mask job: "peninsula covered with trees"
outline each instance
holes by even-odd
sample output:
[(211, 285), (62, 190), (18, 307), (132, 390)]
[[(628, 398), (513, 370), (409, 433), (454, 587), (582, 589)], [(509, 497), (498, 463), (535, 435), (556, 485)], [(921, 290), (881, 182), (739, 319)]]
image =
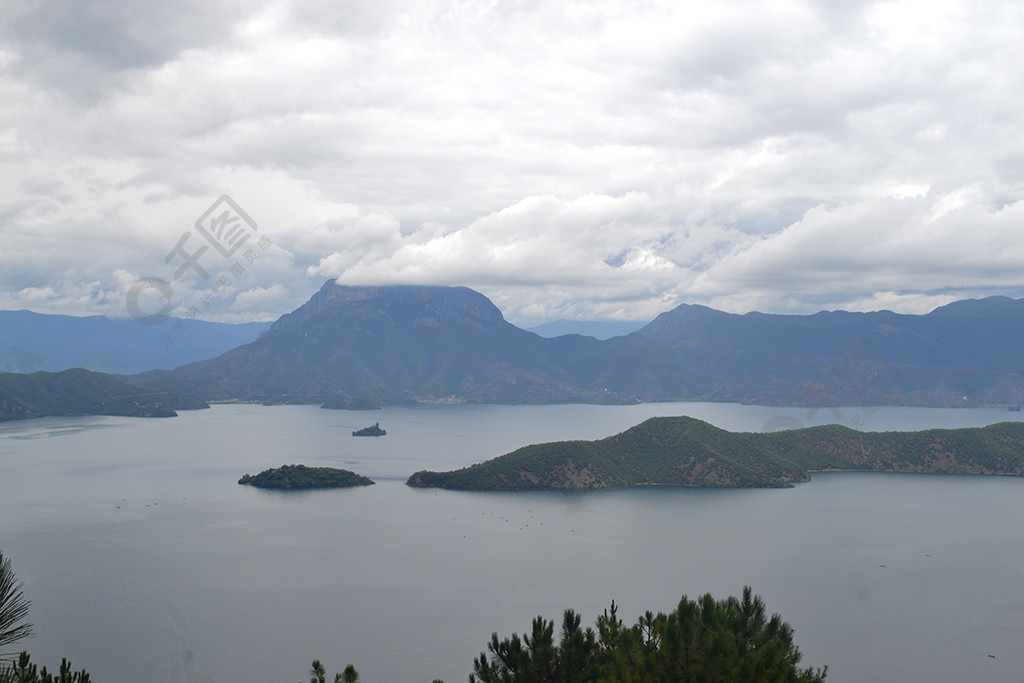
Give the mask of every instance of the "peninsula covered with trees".
[(470, 490), (589, 489), (649, 485), (709, 487), (784, 487), (810, 479), (811, 471), (850, 470), (932, 473), (1024, 475), (1024, 422), (1005, 422), (981, 428), (936, 429), (913, 432), (862, 432), (836, 424), (768, 433), (735, 433), (691, 417), (663, 417), (650, 419), (622, 433), (596, 441), (568, 441), (532, 445), (472, 466), (449, 472), (417, 471), (406, 483), (411, 486)]
[(271, 468), (254, 476), (246, 474), (238, 480), (239, 484), (252, 486), (266, 489), (289, 490), (340, 488), (371, 485), (376, 482), (348, 470), (324, 467), (309, 467), (300, 465), (284, 465), (279, 468)]

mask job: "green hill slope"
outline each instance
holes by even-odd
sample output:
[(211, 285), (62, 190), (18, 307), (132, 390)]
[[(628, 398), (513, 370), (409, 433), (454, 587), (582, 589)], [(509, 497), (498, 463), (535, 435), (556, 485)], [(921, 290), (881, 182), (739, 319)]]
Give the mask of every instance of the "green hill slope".
[(417, 472), (406, 482), (411, 486), (472, 490), (587, 489), (648, 485), (716, 487), (784, 487), (798, 481), (807, 481), (814, 470), (863, 470), (897, 472), (1024, 475), (1024, 423), (1002, 423), (983, 428), (870, 433), (833, 425), (763, 434), (728, 432), (691, 417), (652, 418), (618, 435), (595, 441), (573, 441), (531, 445), (482, 463), (451, 472)]
[(110, 375), (77, 368), (56, 373), (38, 372), (28, 374), (0, 373), (0, 420), (40, 417), (91, 414), (148, 417), (174, 417), (177, 409), (193, 409), (209, 407), (204, 401), (160, 391), (143, 389), (126, 383)]

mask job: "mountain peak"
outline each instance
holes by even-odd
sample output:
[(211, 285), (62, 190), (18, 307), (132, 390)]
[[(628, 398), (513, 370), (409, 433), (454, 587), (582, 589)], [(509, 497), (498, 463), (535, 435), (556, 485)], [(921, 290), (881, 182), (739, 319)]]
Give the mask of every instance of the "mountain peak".
[(170, 384), (196, 386), (201, 394), (221, 398), (247, 397), (269, 402), (322, 402), (335, 406), (443, 400), (521, 403), (622, 400), (603, 388), (599, 391), (580, 388), (547, 351), (555, 346), (561, 349), (577, 343), (546, 340), (506, 322), (498, 308), (483, 295), (465, 287), (413, 286), (341, 286), (332, 281), (325, 284), (306, 304), (279, 319), (261, 339), (211, 360), (179, 368)]
[(498, 325), (507, 324), (500, 311), (486, 296), (466, 287), (405, 285), (355, 286), (338, 285), (335, 280), (328, 280), (308, 302), (294, 311), (281, 317), (270, 329), (270, 334), (294, 328), (327, 312), (346, 313), (415, 321), (423, 326), (441, 326), (467, 322), (477, 325)]
[(714, 318), (719, 319), (733, 315), (698, 304), (682, 304), (660, 315), (636, 333), (645, 336), (655, 338), (671, 337), (681, 332), (688, 326), (696, 322)]
[(1002, 315), (1019, 315), (1024, 314), (1024, 299), (1014, 299), (1004, 296), (992, 296), (987, 298), (960, 300), (935, 309), (928, 315), (947, 316), (979, 316)]

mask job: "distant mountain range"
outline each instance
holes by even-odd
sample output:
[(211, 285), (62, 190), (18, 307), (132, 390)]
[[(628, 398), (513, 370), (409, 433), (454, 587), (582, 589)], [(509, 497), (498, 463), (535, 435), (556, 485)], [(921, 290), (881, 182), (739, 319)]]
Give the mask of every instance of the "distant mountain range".
[(39, 371), (58, 371), (79, 367), (94, 371), (121, 374), (134, 374), (158, 368), (172, 369), (187, 363), (217, 356), (233, 348), (254, 340), (269, 327), (270, 323), (227, 324), (187, 319), (168, 319), (162, 325), (148, 326), (131, 319), (117, 319), (100, 316), (81, 317), (41, 314), (23, 311), (0, 311), (0, 372), (29, 373)]
[(526, 329), (543, 337), (549, 338), (573, 334), (588, 336), (601, 340), (627, 335), (639, 330), (647, 324), (646, 322), (605, 320), (601, 321), (580, 321), (563, 319), (549, 322)]
[(663, 314), (636, 332), (603, 340), (577, 334), (546, 338), (510, 325), (487, 297), (464, 287), (344, 287), (329, 281), (303, 306), (279, 319), (260, 338), (209, 360), (189, 364), (170, 372), (150, 372), (131, 380), (155, 388), (212, 400), (238, 399), (277, 403), (322, 403), (327, 406), (355, 408), (416, 401), (460, 401), (493, 403), (628, 402), (670, 400), (699, 400), (824, 407), (847, 405), (914, 405), (953, 406), (1024, 402), (1024, 360), (1019, 339), (1024, 338), (1024, 301), (999, 297), (954, 303), (927, 314), (821, 312), (813, 315), (729, 314), (701, 306), (683, 305)]
[(71, 414), (169, 415), (176, 409), (202, 407), (210, 400), (240, 400), (270, 403), (317, 403), (330, 408), (373, 408), (388, 404), (422, 402), (535, 403), (628, 403), (673, 400), (725, 401), (827, 408), (855, 405), (965, 406), (1024, 403), (1024, 301), (1000, 297), (956, 302), (926, 314), (822, 312), (812, 315), (729, 314), (702, 306), (680, 305), (634, 332), (605, 339), (573, 333), (549, 338), (512, 326), (486, 297), (465, 287), (344, 287), (329, 281), (305, 304), (272, 324), (227, 325), (191, 320), (150, 328), (132, 321), (0, 312), (0, 360), (26, 370), (72, 364), (120, 369), (206, 354), (215, 356), (176, 367), (117, 378), (85, 369), (26, 373), (0, 373), (0, 419)]
[(511, 325), (485, 296), (464, 287), (342, 287), (329, 281), (304, 306), (278, 319), (260, 339), (210, 360), (189, 364), (170, 373), (149, 373), (138, 379), (156, 387), (220, 400), (235, 398), (276, 403), (324, 402), (331, 407), (370, 407), (392, 403), (450, 400), (492, 403), (526, 403), (624, 401), (626, 397), (607, 397), (605, 390), (583, 387), (550, 349), (603, 343), (588, 337), (565, 337), (549, 340)]

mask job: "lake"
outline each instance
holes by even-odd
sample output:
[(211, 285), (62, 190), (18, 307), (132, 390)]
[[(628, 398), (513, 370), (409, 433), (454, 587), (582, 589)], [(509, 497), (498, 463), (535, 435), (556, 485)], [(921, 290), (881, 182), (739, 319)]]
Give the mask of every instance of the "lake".
[[(538, 613), (557, 621), (570, 606), (590, 625), (613, 598), (627, 624), (646, 611), (669, 611), (683, 594), (739, 595), (747, 584), (792, 625), (806, 665), (830, 665), (830, 681), (1020, 681), (1024, 661), (1024, 478), (846, 473), (815, 474), (810, 482), (780, 490), (708, 490), (663, 487), (589, 492), (473, 493), (407, 488), (403, 482), (414, 470), (459, 468), (534, 442), (609, 436), (654, 415), (690, 415), (739, 432), (835, 421), (871, 430), (976, 426), (1023, 417), (1005, 410), (896, 408), (786, 409), (727, 404), (669, 403), (628, 406), (414, 406), (363, 412), (326, 411), (310, 406), (222, 405), (170, 419), (75, 417), (0, 423), (0, 543), (30, 599), (37, 636), (18, 644), (53, 669), (64, 655), (100, 683), (155, 681), (244, 681), (286, 683), (308, 679), (309, 662), (319, 657), (332, 675), (353, 663), (365, 682), (464, 681), (494, 630), (503, 637), (527, 630)], [(378, 481), (368, 488), (296, 493), (264, 491), (236, 485), (239, 476), (290, 463), (347, 468)], [(350, 431), (378, 421), (389, 433), (383, 438), (353, 438)]]

